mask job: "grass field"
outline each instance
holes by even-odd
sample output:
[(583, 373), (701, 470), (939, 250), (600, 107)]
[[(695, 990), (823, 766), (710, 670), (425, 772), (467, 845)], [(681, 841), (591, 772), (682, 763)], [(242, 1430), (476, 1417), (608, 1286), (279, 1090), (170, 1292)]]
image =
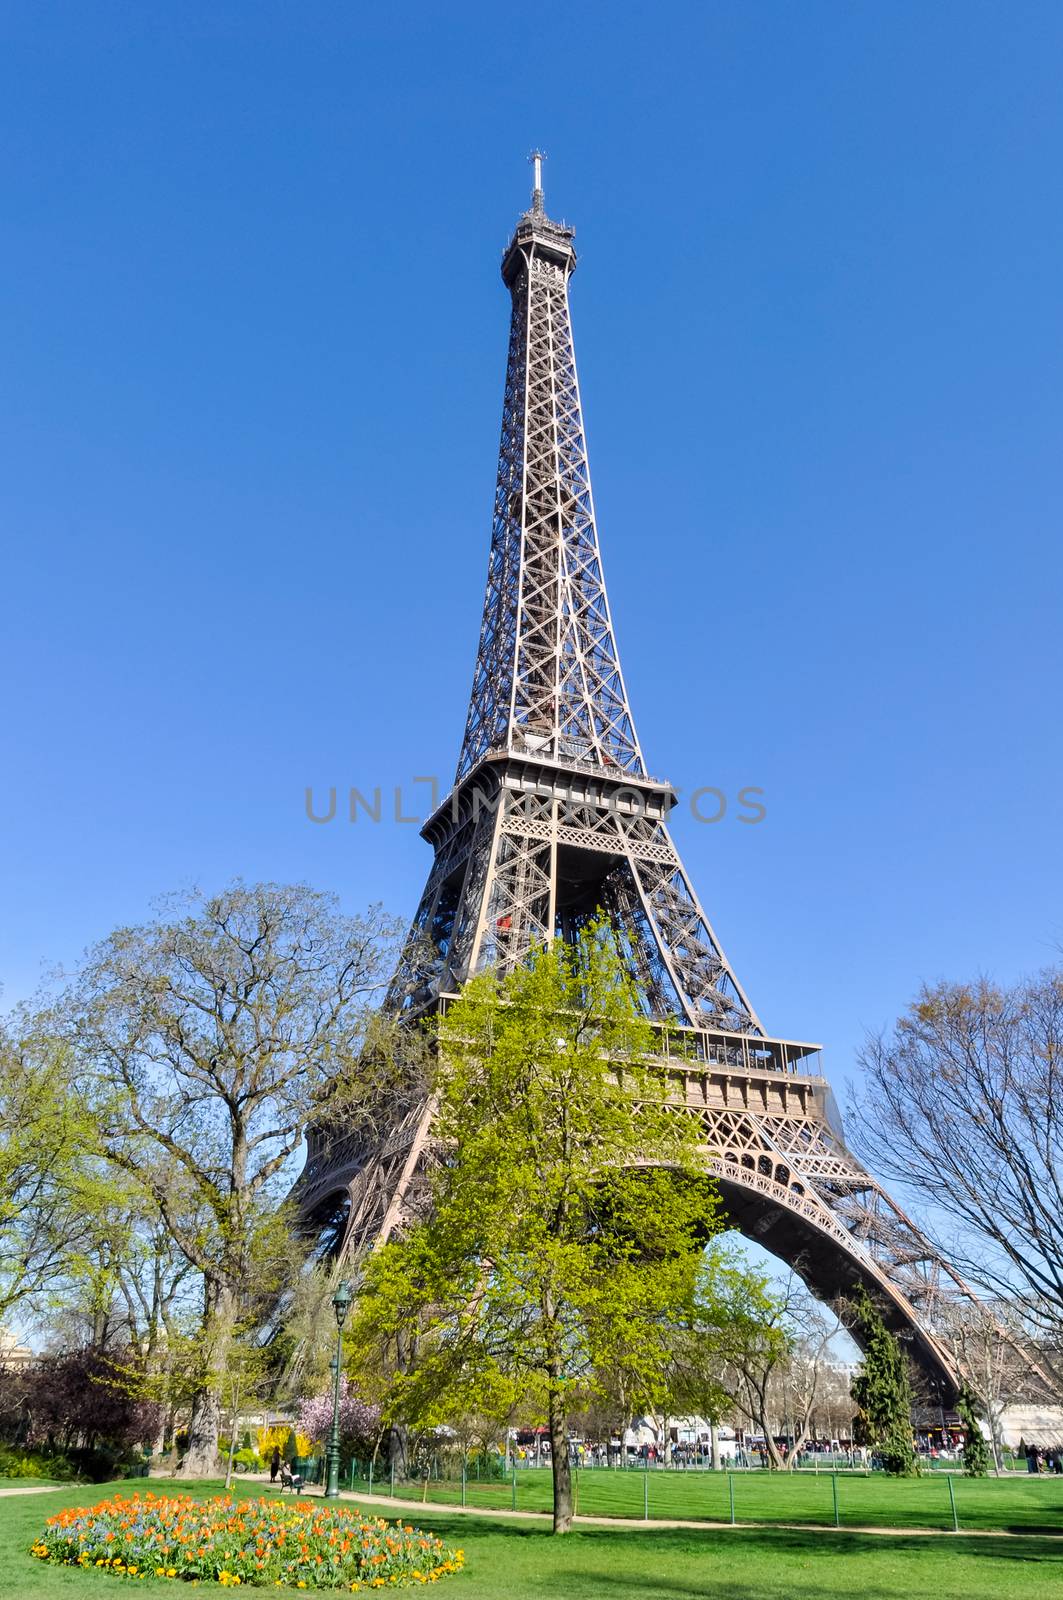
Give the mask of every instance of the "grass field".
[[(834, 1526), (834, 1492), (830, 1474), (734, 1473), (729, 1486), (727, 1474), (695, 1471), (612, 1471), (597, 1469), (578, 1473), (578, 1511), (587, 1515), (643, 1518), (647, 1500), (650, 1519), (730, 1521), (730, 1491), (733, 1487), (736, 1520)], [(1063, 1533), (1063, 1477), (1035, 1476), (974, 1480), (957, 1475), (951, 1481), (960, 1529)], [(953, 1529), (949, 1482), (944, 1474), (906, 1480), (838, 1474), (837, 1487), (840, 1526)], [(552, 1501), (549, 1469), (518, 1470), (516, 1504), (518, 1510), (548, 1510)], [(479, 1483), (472, 1478), (466, 1484), (466, 1505), (512, 1509), (512, 1483)], [(431, 1480), (427, 1503), (447, 1505), (460, 1502), (462, 1486), (454, 1482)], [(420, 1504), (423, 1485), (409, 1485), (402, 1493)]]
[[(934, 1600), (1043, 1600), (1063, 1591), (1063, 1540), (1035, 1536), (939, 1537), (864, 1535), (820, 1530), (746, 1529), (731, 1531), (583, 1529), (556, 1540), (540, 1525), (479, 1519), (428, 1507), (407, 1517), (466, 1550), (467, 1566), (463, 1576), (446, 1580), (439, 1592), (467, 1600), (684, 1600), (724, 1594), (727, 1600), (908, 1600), (909, 1596), (933, 1595)], [(127, 1483), (0, 1499), (0, 1595), (24, 1600), (67, 1600), (115, 1593), (118, 1581), (99, 1572), (49, 1567), (29, 1557), (28, 1546), (47, 1516), (63, 1505), (91, 1503), (118, 1486), (127, 1492), (141, 1486)], [(197, 1495), (217, 1492), (221, 1485), (195, 1485)], [(201, 1592), (221, 1593), (220, 1585), (199, 1584)], [(262, 1486), (240, 1485), (239, 1493), (259, 1493)], [(175, 1491), (192, 1486), (168, 1484)]]

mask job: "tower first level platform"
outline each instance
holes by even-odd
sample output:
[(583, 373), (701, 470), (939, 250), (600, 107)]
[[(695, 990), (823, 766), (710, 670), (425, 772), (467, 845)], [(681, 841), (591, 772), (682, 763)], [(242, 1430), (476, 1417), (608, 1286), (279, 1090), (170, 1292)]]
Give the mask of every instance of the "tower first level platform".
[(618, 932), (649, 1016), (698, 1026), (706, 1022), (759, 1036), (764, 1031), (726, 962), (674, 848), (665, 822), (677, 796), (667, 783), (599, 761), (545, 755), (526, 745), (523, 749), (492, 749), (481, 757), (422, 828), (422, 836), (434, 847), (435, 861), (413, 924), (408, 951), (388, 1000), (392, 1009), (422, 1011), (484, 967), (511, 968), (552, 937), (574, 938), (589, 921), (604, 914)]

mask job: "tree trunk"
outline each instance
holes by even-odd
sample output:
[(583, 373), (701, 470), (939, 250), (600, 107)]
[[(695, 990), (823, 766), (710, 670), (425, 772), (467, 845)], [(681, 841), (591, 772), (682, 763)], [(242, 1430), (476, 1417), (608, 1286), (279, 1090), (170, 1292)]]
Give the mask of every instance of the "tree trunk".
[(718, 1425), (715, 1421), (710, 1419), (710, 1442), (711, 1466), (713, 1471), (719, 1471), (721, 1467)]
[(808, 1441), (810, 1434), (810, 1422), (807, 1418), (800, 1426), (800, 1431), (797, 1431), (797, 1424), (793, 1425), (791, 1436), (791, 1446), (784, 1464), (787, 1470), (794, 1471), (799, 1452), (803, 1450)]
[(218, 1442), (221, 1424), (221, 1382), (229, 1353), (233, 1315), (232, 1295), (227, 1289), (212, 1286), (208, 1291), (208, 1309), (205, 1313), (202, 1338), (203, 1352), (202, 1379), (193, 1396), (189, 1424), (189, 1444), (182, 1467), (182, 1477), (205, 1478), (218, 1474)]
[(774, 1438), (770, 1416), (770, 1409), (765, 1386), (758, 1394), (758, 1403), (759, 1415), (755, 1420), (764, 1439), (765, 1452), (770, 1471), (776, 1471), (784, 1469), (784, 1462)]
[(408, 1449), (408, 1427), (403, 1423), (392, 1423), (388, 1435), (388, 1454), (389, 1470), (394, 1472), (395, 1477), (400, 1481), (407, 1475)]
[(568, 1443), (566, 1409), (557, 1374), (552, 1373), (549, 1394), (549, 1423), (551, 1447), (553, 1491), (553, 1532), (558, 1535), (570, 1530), (573, 1518), (572, 1485)]
[(181, 1467), (181, 1477), (196, 1478), (208, 1478), (216, 1475), (218, 1470), (218, 1441), (220, 1430), (221, 1412), (220, 1397), (212, 1378), (198, 1388), (193, 1397), (189, 1425), (189, 1445)]
[(237, 1447), (237, 1428), (243, 1396), (241, 1390), (237, 1389), (233, 1396), (229, 1434), (230, 1438), (227, 1460), (224, 1486), (226, 1491), (230, 1491), (234, 1470), (234, 1459)]
[(993, 1401), (986, 1401), (985, 1409), (990, 1431), (990, 1442), (993, 1459), (995, 1476), (1000, 1477), (1003, 1469), (1003, 1441), (1001, 1425), (1001, 1409)]
[[(391, 1422), (388, 1440), (389, 1471), (400, 1481), (406, 1477), (409, 1469), (409, 1428), (405, 1420)], [(413, 1370), (416, 1360), (418, 1342), (416, 1333), (399, 1328), (395, 1336), (395, 1368), (398, 1373), (407, 1374)]]

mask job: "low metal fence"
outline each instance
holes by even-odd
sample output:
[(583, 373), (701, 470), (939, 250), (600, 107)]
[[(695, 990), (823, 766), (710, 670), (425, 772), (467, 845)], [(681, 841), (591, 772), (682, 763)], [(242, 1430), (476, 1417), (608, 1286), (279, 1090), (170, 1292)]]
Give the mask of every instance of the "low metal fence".
[[(961, 1532), (965, 1499), (969, 1490), (967, 1527), (986, 1526), (985, 1507), (977, 1504), (976, 1480), (964, 1480), (958, 1462), (923, 1479), (891, 1480), (888, 1498), (868, 1478), (883, 1482), (883, 1474), (861, 1467), (768, 1473), (755, 1466), (718, 1470), (643, 1461), (636, 1466), (573, 1465), (573, 1481), (576, 1510), (603, 1517), (758, 1524), (787, 1523), (836, 1528), (865, 1526), (927, 1528)], [(380, 1496), (415, 1504), (515, 1511), (548, 1511), (551, 1497), (549, 1466), (535, 1470), (535, 1462), (464, 1460), (453, 1452), (430, 1457), (403, 1473), (385, 1461), (355, 1461), (344, 1465), (343, 1488), (367, 1497)], [(1063, 1486), (1057, 1478), (1061, 1493), (1055, 1516), (1063, 1512)]]

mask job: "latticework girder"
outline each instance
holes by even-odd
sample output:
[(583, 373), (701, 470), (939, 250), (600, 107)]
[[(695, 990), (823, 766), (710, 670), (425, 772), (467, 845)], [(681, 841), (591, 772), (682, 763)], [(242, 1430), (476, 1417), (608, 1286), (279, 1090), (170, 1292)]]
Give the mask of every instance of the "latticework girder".
[(576, 262), (571, 233), (534, 208), (519, 224), (502, 269), (512, 295), (512, 315), (489, 568), (479, 646), (465, 735), (456, 775), (460, 782), (491, 749), (534, 750), (553, 756), (589, 760), (639, 775), (644, 769), (620, 669), (600, 559), (568, 303), (568, 281)]

